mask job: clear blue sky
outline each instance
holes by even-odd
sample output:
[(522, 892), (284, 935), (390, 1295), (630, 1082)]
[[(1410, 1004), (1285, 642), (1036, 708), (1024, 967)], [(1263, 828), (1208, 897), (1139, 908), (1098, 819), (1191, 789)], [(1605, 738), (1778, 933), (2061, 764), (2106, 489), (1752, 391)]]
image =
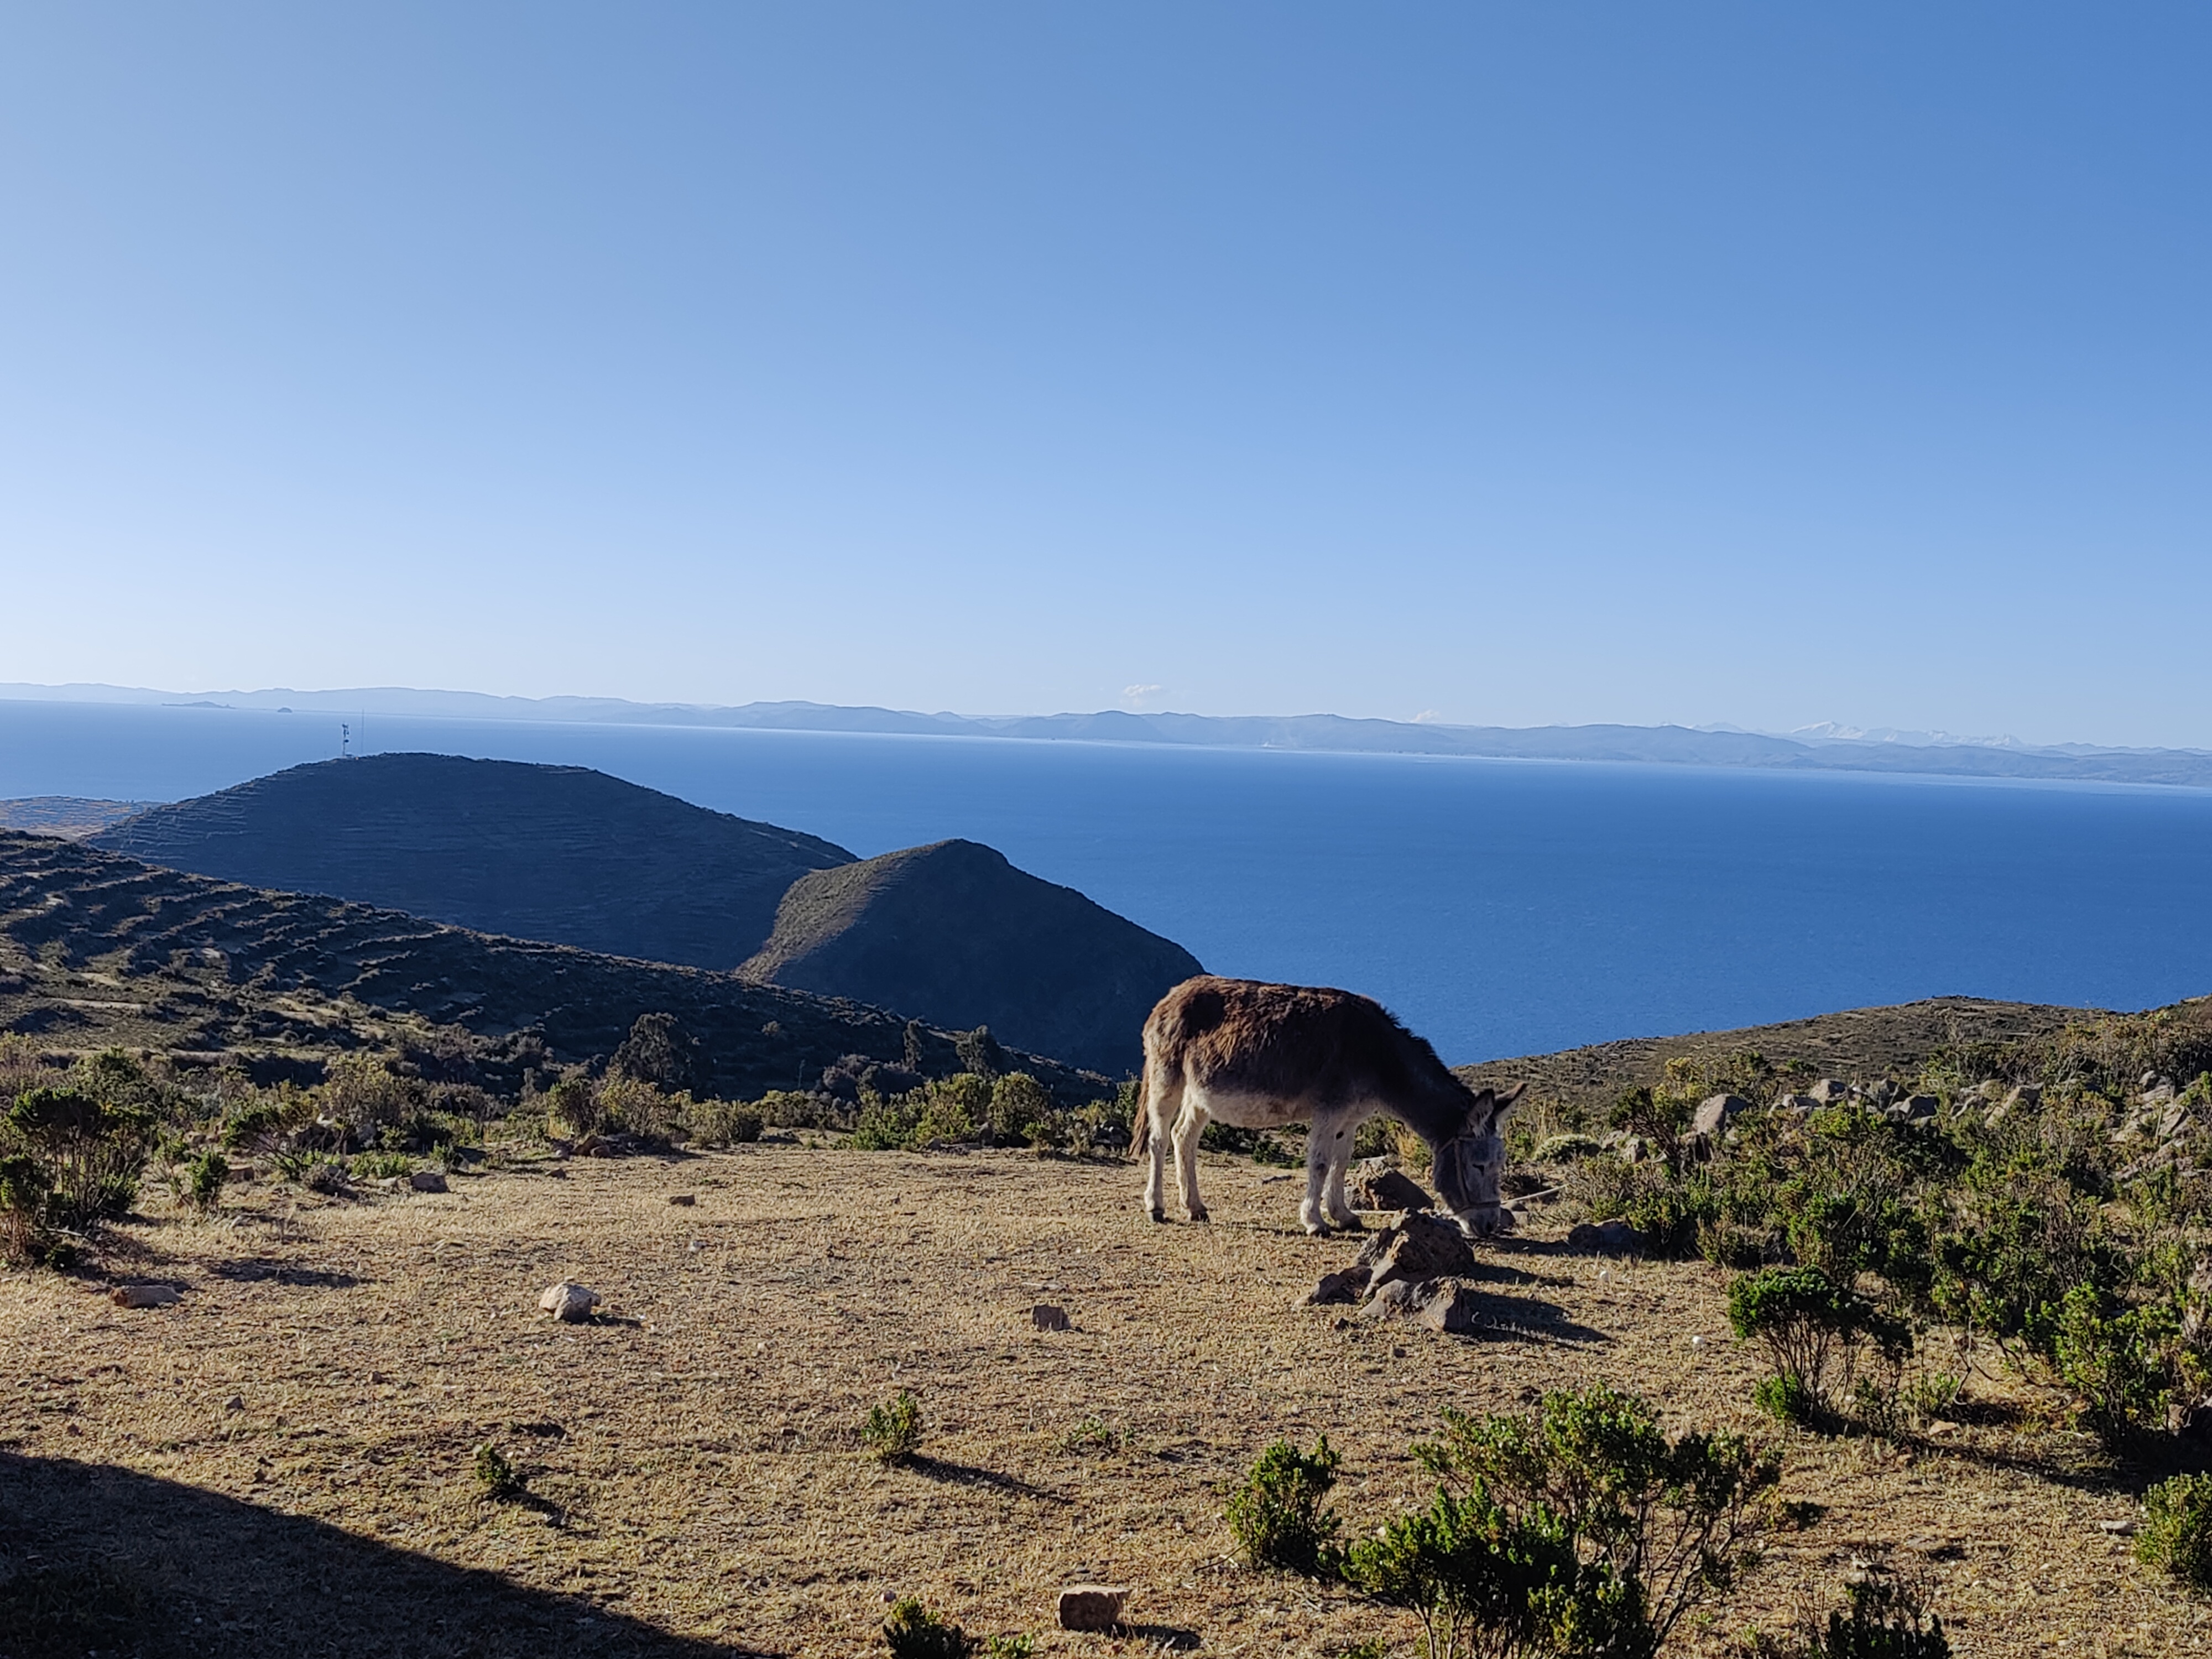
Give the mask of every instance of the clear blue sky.
[(12, 5), (0, 14), (0, 679), (210, 687), (382, 684), (726, 702), (787, 696), (990, 713), (1131, 706), (1498, 721), (1846, 722), (2212, 746), (2212, 13), (2201, 5), (856, 4), (532, 4)]

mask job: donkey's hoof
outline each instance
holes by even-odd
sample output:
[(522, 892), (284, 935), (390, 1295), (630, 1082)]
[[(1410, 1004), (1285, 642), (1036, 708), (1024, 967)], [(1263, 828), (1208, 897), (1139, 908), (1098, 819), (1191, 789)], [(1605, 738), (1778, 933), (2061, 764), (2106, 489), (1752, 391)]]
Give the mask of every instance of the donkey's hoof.
[(1189, 1211), (1188, 1220), (1194, 1224), (1210, 1224), (1210, 1214), (1203, 1206)]
[(1157, 1224), (1164, 1224), (1168, 1218), (1163, 1207), (1152, 1207), (1149, 1212), (1151, 1220)]

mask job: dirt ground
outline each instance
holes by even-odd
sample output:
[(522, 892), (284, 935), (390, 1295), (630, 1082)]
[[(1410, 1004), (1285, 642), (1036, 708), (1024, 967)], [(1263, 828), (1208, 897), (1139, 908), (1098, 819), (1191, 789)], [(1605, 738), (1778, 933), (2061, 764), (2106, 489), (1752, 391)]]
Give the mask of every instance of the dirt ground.
[[(1772, 1431), (1747, 1403), (1758, 1364), (1726, 1335), (1720, 1274), (1702, 1264), (1630, 1265), (1565, 1254), (1552, 1224), (1482, 1251), (1498, 1328), (1471, 1340), (1370, 1324), (1293, 1301), (1358, 1247), (1297, 1230), (1294, 1180), (1237, 1159), (1207, 1159), (1210, 1228), (1146, 1222), (1133, 1168), (1012, 1154), (864, 1154), (780, 1144), (695, 1157), (538, 1164), (453, 1181), (452, 1193), (326, 1200), (265, 1184), (240, 1190), (217, 1218), (134, 1221), (100, 1275), (0, 1278), (0, 1577), (90, 1602), (112, 1628), (102, 1651), (281, 1654), (879, 1653), (877, 1629), (892, 1596), (918, 1594), (978, 1635), (1029, 1631), (1042, 1653), (1331, 1654), (1371, 1636), (1417, 1653), (1414, 1625), (1306, 1584), (1237, 1569), (1220, 1515), (1224, 1489), (1272, 1439), (1328, 1433), (1345, 1460), (1337, 1505), (1356, 1528), (1427, 1495), (1407, 1449), (1445, 1408), (1510, 1410), (1547, 1388), (1605, 1379), (1645, 1393), (1670, 1425)], [(2137, 1485), (2096, 1472), (2070, 1437), (1985, 1409), (1905, 1443), (1790, 1437), (1784, 1490), (1826, 1509), (1669, 1651), (1718, 1653), (1748, 1622), (1833, 1601), (1852, 1565), (1886, 1553), (1925, 1574), (1960, 1656), (2212, 1654), (2212, 1612), (2146, 1573), (2098, 1523), (2136, 1514)], [(904, 1386), (923, 1403), (923, 1460), (883, 1468), (858, 1443), (864, 1409)], [(1085, 1579), (1132, 1586), (1128, 1636), (1072, 1636), (1052, 1627), (1057, 1588)], [(536, 1310), (540, 1289), (568, 1276), (604, 1294), (599, 1323), (559, 1327)], [(471, 1472), (475, 1448), (489, 1441), (524, 1469), (530, 1503), (486, 1501)], [(126, 1311), (101, 1293), (124, 1278), (178, 1285), (178, 1306)], [(1032, 1328), (1037, 1301), (1066, 1308), (1071, 1332)], [(28, 1639), (0, 1628), (0, 1656), (30, 1659)]]

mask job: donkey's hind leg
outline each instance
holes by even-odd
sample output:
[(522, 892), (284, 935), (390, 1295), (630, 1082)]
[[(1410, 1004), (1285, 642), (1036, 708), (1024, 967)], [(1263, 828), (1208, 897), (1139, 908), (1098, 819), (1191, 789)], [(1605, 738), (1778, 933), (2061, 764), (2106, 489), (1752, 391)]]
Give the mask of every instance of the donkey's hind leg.
[(1148, 1055), (1144, 1089), (1140, 1091), (1139, 1109), (1143, 1115), (1142, 1129), (1146, 1138), (1150, 1162), (1144, 1195), (1146, 1210), (1155, 1224), (1165, 1222), (1164, 1188), (1170, 1128), (1182, 1109), (1182, 1088), (1180, 1074)]
[(1345, 1182), (1357, 1132), (1364, 1119), (1348, 1114), (1330, 1126), (1328, 1133), (1324, 1137), (1316, 1123), (1312, 1138), (1322, 1144), (1326, 1159), (1326, 1180), (1322, 1195), (1323, 1212), (1333, 1225), (1347, 1230), (1360, 1231), (1363, 1226), (1346, 1196)]

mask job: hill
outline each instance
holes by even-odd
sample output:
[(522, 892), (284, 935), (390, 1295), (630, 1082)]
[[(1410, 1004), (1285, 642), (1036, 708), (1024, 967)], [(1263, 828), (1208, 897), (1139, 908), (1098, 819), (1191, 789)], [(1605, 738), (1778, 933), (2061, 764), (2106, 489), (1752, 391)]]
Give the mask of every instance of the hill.
[(956, 1030), (981, 1024), (1015, 1044), (1115, 1076), (1134, 1072), (1142, 1060), (1139, 1032), (1154, 1003), (1171, 986), (1203, 970), (1190, 952), (1100, 906), (1082, 894), (1021, 872), (990, 847), (952, 840), (811, 873), (795, 882), (781, 902), (768, 944), (739, 969), (748, 978), (894, 1007)]
[[(672, 1012), (708, 1053), (716, 1091), (732, 1097), (816, 1085), (825, 1067), (848, 1054), (896, 1064), (908, 1054), (906, 1022), (878, 1009), (702, 969), (629, 960), (559, 945), (501, 938), (336, 898), (274, 892), (155, 866), (79, 842), (0, 831), (0, 1026), (81, 1051), (114, 1043), (220, 1061), (308, 1062), (364, 1045), (434, 1048), (461, 1035), (489, 1080), (512, 1088), (526, 1066), (580, 1062), (611, 1054), (641, 1013)], [(1084, 1099), (1105, 1085), (1046, 1059), (1014, 1053), (1006, 1063)], [(920, 1032), (926, 1072), (956, 1070), (951, 1036)]]
[(75, 839), (98, 833), (158, 804), (154, 802), (126, 802), (68, 796), (45, 796), (0, 800), (0, 828)]
[(720, 813), (591, 769), (426, 754), (391, 754), (298, 766), (216, 793), (155, 809), (90, 837), (94, 846), (167, 867), (285, 892), (327, 894), (484, 932), (577, 946), (588, 951), (714, 969), (731, 969), (761, 947), (784, 890), (802, 874), (854, 860), (848, 850), (809, 835)]
[[(1454, 1069), (1473, 1086), (1505, 1087), (1526, 1080), (1532, 1103), (1547, 1100), (1573, 1111), (1603, 1111), (1624, 1089), (1659, 1083), (1668, 1060), (1680, 1056), (1716, 1062), (1746, 1050), (1756, 1051), (1776, 1067), (1800, 1060), (1818, 1074), (1851, 1081), (1908, 1075), (1927, 1059), (1943, 1050), (2051, 1036), (2107, 1011), (1947, 996), (1905, 1004), (1851, 1010), (1768, 1025), (1668, 1036), (1625, 1039), (1550, 1054), (1493, 1060)], [(2160, 1012), (2194, 1023), (2212, 1016), (2212, 1005), (2190, 1002)]]

